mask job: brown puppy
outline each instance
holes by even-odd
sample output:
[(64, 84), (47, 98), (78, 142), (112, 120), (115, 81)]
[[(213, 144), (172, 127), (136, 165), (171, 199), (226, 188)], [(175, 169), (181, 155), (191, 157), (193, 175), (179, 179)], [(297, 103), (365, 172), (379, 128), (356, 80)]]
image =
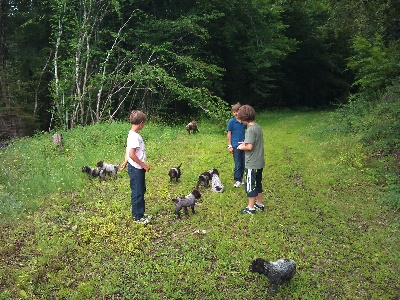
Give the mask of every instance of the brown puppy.
[(198, 132), (197, 122), (194, 120), (191, 121), (191, 122), (187, 124), (185, 128), (189, 135), (192, 130), (192, 133), (194, 133)]

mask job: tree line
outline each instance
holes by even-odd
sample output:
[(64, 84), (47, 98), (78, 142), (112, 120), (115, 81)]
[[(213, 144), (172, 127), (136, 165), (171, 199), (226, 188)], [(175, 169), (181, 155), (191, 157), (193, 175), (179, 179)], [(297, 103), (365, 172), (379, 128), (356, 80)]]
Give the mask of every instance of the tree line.
[(66, 129), (107, 120), (125, 119), (130, 109), (139, 108), (154, 118), (174, 120), (205, 114), (216, 119), (225, 118), (230, 105), (239, 101), (262, 109), (274, 107), (298, 107), (321, 108), (342, 104), (355, 110), (355, 103), (362, 103), (361, 108), (383, 102), (393, 110), (391, 118), (395, 118), (399, 110), (400, 0), (306, 0), (219, 0), (197, 1), (161, 0), (0, 0), (0, 140), (30, 134), (37, 130)]

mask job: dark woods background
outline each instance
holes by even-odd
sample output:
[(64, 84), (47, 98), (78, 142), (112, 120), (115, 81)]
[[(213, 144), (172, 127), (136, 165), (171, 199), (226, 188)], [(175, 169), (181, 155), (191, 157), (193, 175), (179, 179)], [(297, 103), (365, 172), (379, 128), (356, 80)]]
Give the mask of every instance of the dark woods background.
[(249, 0), (219, 0), (199, 1), (163, 0), (95, 0), (45, 0), (0, 0), (0, 140), (26, 135), (38, 130), (67, 129), (106, 120), (125, 119), (131, 109), (137, 108), (160, 120), (187, 120), (204, 112), (214, 118), (225, 117), (230, 105), (238, 101), (255, 106), (257, 109), (291, 107), (324, 108), (343, 103), (389, 103), (389, 107), (398, 106), (399, 84), (400, 0), (352, 0), (346, 1), (324, 0), (307, 1)]

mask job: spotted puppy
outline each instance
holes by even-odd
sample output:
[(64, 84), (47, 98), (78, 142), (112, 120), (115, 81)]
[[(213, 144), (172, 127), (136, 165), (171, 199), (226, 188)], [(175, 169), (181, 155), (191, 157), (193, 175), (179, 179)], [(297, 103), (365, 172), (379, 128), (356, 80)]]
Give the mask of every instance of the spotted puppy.
[(201, 194), (198, 190), (194, 189), (191, 193), (183, 197), (179, 197), (171, 200), (174, 202), (175, 209), (174, 213), (178, 216), (179, 220), (181, 217), (180, 211), (183, 207), (185, 215), (188, 215), (188, 207), (191, 207), (192, 213), (195, 214), (195, 212), (194, 207), (197, 200), (201, 198)]
[(88, 176), (95, 177), (100, 177), (101, 179), (105, 179), (105, 175), (106, 175), (104, 170), (97, 168), (91, 168), (87, 166), (83, 166), (82, 168), (82, 172), (84, 172), (88, 174)]
[(170, 178), (170, 182), (172, 182), (175, 177), (176, 181), (177, 182), (178, 182), (178, 178), (179, 179), (181, 175), (181, 171), (180, 168), (182, 164), (182, 163), (177, 167), (172, 167), (170, 170), (168, 174)]
[(198, 132), (197, 122), (194, 120), (193, 120), (187, 124), (185, 128), (189, 135), (192, 130), (192, 133), (194, 133)]
[(117, 177), (118, 165), (116, 165), (108, 164), (102, 161), (100, 161), (97, 163), (97, 167), (101, 168), (105, 173), (106, 174), (112, 174), (116, 180)]
[(224, 187), (220, 179), (219, 174), (217, 170), (214, 171), (217, 171), (213, 173), (212, 178), (211, 190), (214, 192), (217, 192), (222, 193), (224, 191)]
[(284, 283), (289, 283), (295, 274), (296, 270), (296, 264), (294, 260), (288, 259), (280, 259), (274, 262), (269, 262), (261, 258), (257, 258), (257, 259), (253, 261), (249, 267), (250, 272), (256, 272), (260, 274), (264, 274), (267, 278), (273, 285), (270, 295), (275, 295), (278, 290), (280, 285)]
[(209, 187), (209, 181), (212, 180), (213, 174), (219, 174), (217, 170), (215, 169), (211, 169), (199, 175), (198, 180), (196, 187), (197, 190), (202, 183), (204, 187)]

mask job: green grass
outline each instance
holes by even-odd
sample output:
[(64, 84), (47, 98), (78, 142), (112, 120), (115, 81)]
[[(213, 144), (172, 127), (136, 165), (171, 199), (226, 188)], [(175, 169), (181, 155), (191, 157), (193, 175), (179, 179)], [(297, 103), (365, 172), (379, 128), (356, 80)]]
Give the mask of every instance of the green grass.
[[(266, 164), (263, 175), (265, 212), (253, 216), (237, 214), (248, 203), (243, 189), (233, 189), (232, 173), (233, 160), (226, 149), (225, 123), (219, 126), (205, 121), (199, 123), (200, 134), (187, 136), (183, 126), (170, 127), (148, 123), (142, 132), (147, 148), (148, 162), (152, 168), (147, 174), (146, 211), (154, 217), (152, 223), (144, 227), (131, 222), (129, 178), (127, 172), (119, 172), (118, 180), (89, 180), (80, 170), (83, 165), (93, 166), (100, 159), (110, 163), (122, 163), (126, 137), (130, 126), (126, 123), (102, 124), (63, 132), (65, 147), (61, 152), (53, 145), (49, 133), (18, 141), (0, 154), (0, 210), (1, 218), (0, 251), (0, 299), (265, 299), (265, 290), (271, 288), (265, 277), (247, 271), (251, 260), (258, 257), (274, 260), (285, 257), (294, 259), (297, 263), (297, 273), (290, 284), (282, 287), (274, 299), (397, 299), (400, 295), (400, 263), (398, 213), (383, 202), (387, 194), (379, 169), (384, 167), (384, 162), (374, 161), (374, 168), (367, 162), (363, 146), (349, 137), (330, 129), (330, 114), (325, 112), (276, 112), (258, 114), (257, 121), (264, 129)], [(225, 187), (223, 195), (206, 190), (197, 206), (197, 214), (177, 220), (173, 212), (172, 197), (188, 194), (195, 185), (199, 173), (214, 167), (218, 168)], [(182, 173), (181, 182), (169, 184), (168, 168), (181, 164)]]

